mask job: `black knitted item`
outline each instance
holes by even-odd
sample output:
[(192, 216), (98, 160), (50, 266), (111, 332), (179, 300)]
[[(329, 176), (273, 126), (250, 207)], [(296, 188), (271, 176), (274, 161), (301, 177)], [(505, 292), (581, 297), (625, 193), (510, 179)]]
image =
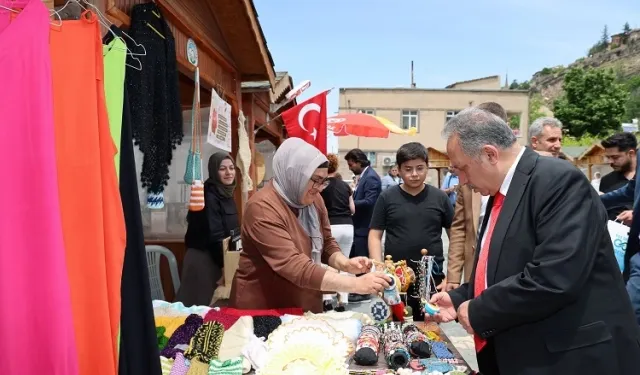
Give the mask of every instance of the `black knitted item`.
[(281, 319), (279, 317), (269, 316), (253, 316), (254, 332), (255, 336), (260, 337), (267, 339), (270, 334), (282, 323)]

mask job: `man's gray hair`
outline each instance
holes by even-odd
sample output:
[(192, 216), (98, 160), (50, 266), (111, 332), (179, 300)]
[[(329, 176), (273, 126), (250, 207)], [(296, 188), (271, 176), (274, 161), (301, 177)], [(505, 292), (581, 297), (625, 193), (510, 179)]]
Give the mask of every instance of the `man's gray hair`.
[(509, 125), (496, 115), (475, 107), (464, 109), (445, 124), (442, 134), (445, 139), (449, 139), (454, 135), (458, 137), (458, 141), (462, 150), (467, 156), (474, 157), (480, 156), (483, 146), (490, 145), (502, 150), (509, 148), (518, 140)]
[(545, 126), (548, 126), (552, 128), (557, 128), (562, 129), (562, 123), (558, 119), (550, 117), (543, 117), (535, 120), (530, 126), (528, 132), (528, 144), (531, 145), (531, 137), (537, 137), (537, 138), (541, 135), (543, 131)]

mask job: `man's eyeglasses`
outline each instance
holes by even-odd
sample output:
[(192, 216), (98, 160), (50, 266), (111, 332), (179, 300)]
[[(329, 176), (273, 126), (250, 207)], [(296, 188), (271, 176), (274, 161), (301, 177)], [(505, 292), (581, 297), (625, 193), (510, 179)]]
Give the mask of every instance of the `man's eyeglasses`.
[(328, 178), (314, 177), (313, 176), (310, 180), (313, 182), (313, 186), (311, 187), (318, 189), (322, 189), (326, 188), (329, 184), (330, 182)]

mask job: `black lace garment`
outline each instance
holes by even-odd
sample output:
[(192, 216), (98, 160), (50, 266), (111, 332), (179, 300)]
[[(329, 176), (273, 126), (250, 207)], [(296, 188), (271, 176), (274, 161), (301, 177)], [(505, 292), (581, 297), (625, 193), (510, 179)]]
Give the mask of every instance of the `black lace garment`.
[[(146, 56), (134, 56), (140, 60), (142, 67), (141, 71), (128, 67), (126, 74), (126, 82), (129, 95), (132, 123), (132, 130), (134, 141), (144, 155), (141, 176), (141, 184), (151, 193), (162, 193), (169, 180), (169, 166), (172, 160), (173, 151), (183, 138), (182, 114), (179, 93), (175, 43), (174, 38), (159, 8), (154, 3), (139, 4), (132, 8), (131, 26), (129, 34), (134, 40), (146, 48)], [(129, 49), (134, 53), (143, 53), (142, 48), (138, 47), (125, 37)], [(138, 66), (138, 62), (129, 56), (128, 65)]]

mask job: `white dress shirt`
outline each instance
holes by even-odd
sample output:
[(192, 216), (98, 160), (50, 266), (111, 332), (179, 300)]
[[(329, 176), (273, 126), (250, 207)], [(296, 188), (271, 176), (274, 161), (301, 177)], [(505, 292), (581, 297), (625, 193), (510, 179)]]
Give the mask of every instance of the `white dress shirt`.
[[(504, 179), (499, 191), (506, 199), (508, 191), (514, 175), (515, 174), (515, 170), (525, 150), (525, 147), (522, 147), (521, 150), (513, 163), (507, 173)], [(487, 228), (489, 228), (492, 222), (495, 218), (489, 215), (489, 219), (487, 224)], [(480, 252), (484, 248), (484, 244), (485, 238), (483, 234), (481, 242)], [(485, 275), (485, 290), (487, 287), (486, 282), (487, 282)], [(488, 196), (487, 199), (488, 202)]]

